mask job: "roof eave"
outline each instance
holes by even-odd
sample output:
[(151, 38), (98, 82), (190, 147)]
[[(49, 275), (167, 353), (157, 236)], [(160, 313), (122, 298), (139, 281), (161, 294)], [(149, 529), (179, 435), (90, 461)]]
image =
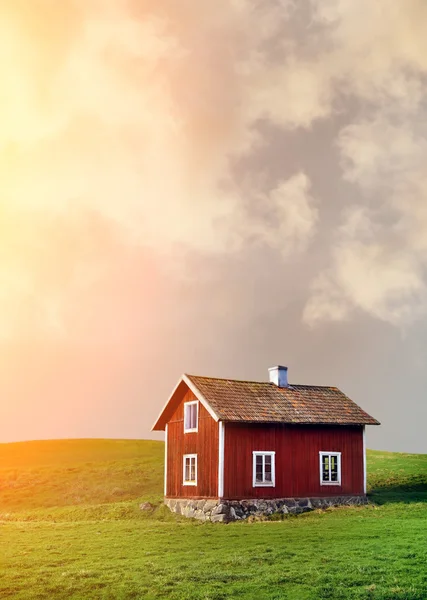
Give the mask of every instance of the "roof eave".
[(225, 418), (221, 421), (233, 423), (243, 423), (262, 424), (266, 425), (268, 424), (275, 425), (279, 424), (292, 425), (302, 425), (325, 426), (363, 426), (372, 425), (377, 426), (382, 424), (379, 421), (375, 420), (375, 422), (368, 421), (358, 422), (344, 422), (322, 421), (308, 421), (274, 420), (270, 419), (266, 420), (260, 420), (241, 418), (232, 419), (228, 418)]
[(187, 386), (194, 394), (215, 421), (219, 422), (219, 417), (212, 408), (203, 395), (197, 387), (185, 373), (180, 378), (162, 409), (159, 414), (159, 415), (151, 429), (151, 431), (164, 431), (165, 429), (161, 422), (162, 421), (162, 417), (166, 409), (176, 392), (180, 384), (184, 382)]
[(162, 416), (166, 409), (170, 401), (174, 395), (182, 381), (183, 381), (183, 377), (180, 377), (180, 378), (174, 388), (168, 399), (161, 410), (153, 426), (152, 427), (151, 431), (163, 431), (166, 429), (163, 427), (158, 426)]
[(212, 408), (206, 399), (195, 384), (191, 380), (187, 374), (183, 374), (182, 379), (187, 385), (208, 412), (213, 419), (217, 422), (220, 420), (219, 417)]

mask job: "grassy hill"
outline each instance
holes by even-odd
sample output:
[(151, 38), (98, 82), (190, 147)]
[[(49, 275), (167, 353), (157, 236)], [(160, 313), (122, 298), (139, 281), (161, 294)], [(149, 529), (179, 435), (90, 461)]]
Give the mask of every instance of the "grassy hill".
[[(160, 503), (163, 495), (164, 442), (141, 440), (90, 440), (58, 440), (0, 444), (0, 514), (20, 512), (43, 508), (89, 506), (140, 500), (148, 500), (156, 504)], [(368, 490), (374, 502), (380, 503), (401, 501), (406, 502), (427, 499), (427, 455), (404, 454), (374, 451), (367, 451), (368, 475)]]
[(104, 440), (61, 440), (0, 444), (0, 513), (42, 508), (101, 504), (145, 498), (159, 501), (163, 486), (164, 443), (155, 441), (125, 440)]
[(427, 502), (427, 454), (413, 454), (384, 452), (367, 450), (368, 492), (372, 501), (381, 504), (389, 502), (402, 502), (407, 503), (421, 501)]
[[(427, 594), (427, 456), (369, 451), (368, 456), (369, 487), (373, 504), (367, 507), (333, 509), (310, 513), (276, 522), (236, 523), (224, 526), (178, 518), (161, 505), (163, 482), (163, 442), (116, 440), (62, 440), (0, 445), (0, 598), (27, 599), (152, 599), (223, 600), (231, 598), (318, 600), (334, 599), (426, 600)], [(138, 507), (142, 500), (149, 500), (159, 507), (151, 514), (142, 513)]]

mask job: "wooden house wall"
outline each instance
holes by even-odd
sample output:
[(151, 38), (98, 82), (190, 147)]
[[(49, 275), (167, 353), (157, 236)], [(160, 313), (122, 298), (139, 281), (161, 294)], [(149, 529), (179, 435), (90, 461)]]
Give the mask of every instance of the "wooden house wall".
[[(239, 423), (225, 423), (224, 476), (224, 499), (299, 497), (321, 497), (360, 494), (364, 494), (363, 449), (363, 427), (325, 426), (259, 425)], [(275, 451), (275, 487), (253, 487), (252, 474), (252, 451)], [(341, 486), (320, 484), (319, 451), (341, 452)]]
[[(187, 389), (182, 400), (168, 423), (167, 442), (167, 478), (166, 497), (171, 498), (217, 498), (218, 490), (218, 424), (210, 415), (200, 402), (198, 409), (198, 432), (184, 433), (184, 402), (196, 400), (194, 393)], [(183, 486), (183, 454), (197, 454), (197, 486)]]

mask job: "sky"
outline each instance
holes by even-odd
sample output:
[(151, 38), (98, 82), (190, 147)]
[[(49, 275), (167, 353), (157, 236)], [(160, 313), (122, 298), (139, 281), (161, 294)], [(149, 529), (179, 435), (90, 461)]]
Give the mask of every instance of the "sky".
[(150, 428), (182, 373), (267, 381), (269, 365), (287, 364), (290, 383), (336, 385), (383, 424), (368, 429), (368, 448), (427, 453), (427, 49), (425, 0), (225, 0), (197, 3), (192, 0), (3, 0), (0, 11), (0, 441), (73, 437), (156, 438)]

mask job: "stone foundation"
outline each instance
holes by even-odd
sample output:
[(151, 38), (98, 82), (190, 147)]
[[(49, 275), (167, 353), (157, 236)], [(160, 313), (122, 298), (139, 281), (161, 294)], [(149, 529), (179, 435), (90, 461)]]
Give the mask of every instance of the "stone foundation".
[(165, 503), (171, 511), (189, 518), (195, 518), (201, 521), (222, 522), (226, 523), (231, 521), (248, 519), (250, 517), (262, 518), (275, 514), (299, 514), (316, 509), (324, 509), (334, 506), (351, 506), (364, 505), (368, 503), (367, 496), (346, 496), (323, 498), (291, 498), (264, 500), (247, 500), (235, 501), (170, 499), (166, 498)]

